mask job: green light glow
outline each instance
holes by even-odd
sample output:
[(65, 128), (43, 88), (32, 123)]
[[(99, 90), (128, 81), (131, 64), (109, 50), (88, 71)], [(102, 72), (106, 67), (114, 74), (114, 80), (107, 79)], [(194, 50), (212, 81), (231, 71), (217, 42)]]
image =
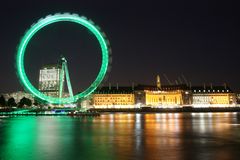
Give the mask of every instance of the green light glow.
[[(50, 16), (45, 17), (47, 18), (41, 19), (37, 22), (38, 23), (32, 25), (30, 29), (26, 32), (24, 36), (21, 40), (17, 51), (16, 62), (17, 73), (20, 80), (20, 81), (26, 89), (28, 91), (37, 97), (52, 104), (64, 104), (76, 102), (78, 99), (83, 98), (87, 96), (93, 92), (103, 80), (108, 68), (109, 62), (109, 50), (107, 41), (105, 39), (104, 34), (103, 34), (99, 31), (98, 27), (94, 26), (91, 21), (89, 21), (84, 17), (79, 17), (78, 15), (74, 14), (65, 13), (63, 14), (57, 14)], [(102, 54), (102, 62), (100, 70), (96, 78), (92, 84), (84, 91), (72, 97), (62, 98), (60, 98), (48, 96), (42, 93), (33, 86), (30, 82), (26, 74), (24, 66), (24, 56), (26, 48), (28, 44), (31, 39), (39, 30), (48, 25), (58, 22), (62, 22), (64, 21), (71, 22), (79, 24), (85, 27), (93, 33), (97, 39), (100, 45)]]

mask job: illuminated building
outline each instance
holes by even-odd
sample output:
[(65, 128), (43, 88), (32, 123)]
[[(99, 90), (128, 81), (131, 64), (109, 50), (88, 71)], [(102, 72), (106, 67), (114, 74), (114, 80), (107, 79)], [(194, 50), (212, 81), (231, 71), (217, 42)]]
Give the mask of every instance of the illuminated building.
[(233, 107), (236, 103), (236, 95), (231, 91), (229, 87), (223, 86), (211, 86), (207, 87), (203, 86), (204, 87), (194, 87), (190, 88), (192, 89), (193, 103), (191, 104), (195, 107), (215, 107), (213, 106), (219, 107), (223, 106), (224, 107), (233, 105)]
[(92, 96), (93, 107), (96, 108), (133, 108), (135, 104), (134, 94), (132, 88), (130, 87), (102, 87), (102, 88), (97, 90)]
[(61, 66), (59, 65), (46, 65), (40, 69), (39, 80), (39, 90), (45, 94), (49, 96), (59, 97), (60, 80)]
[(238, 93), (236, 94), (237, 104), (240, 104), (240, 93)]
[(183, 103), (181, 91), (146, 91), (146, 105), (148, 106), (152, 106), (156, 107), (164, 105), (182, 105)]
[(97, 90), (92, 96), (92, 102), (94, 107), (97, 108), (136, 108), (148, 106), (151, 107), (173, 107), (180, 106), (185, 104), (189, 104), (191, 101), (189, 100), (191, 95), (190, 94), (185, 85), (171, 86), (161, 86), (161, 90), (157, 87), (155, 86), (139, 85), (138, 86), (130, 87), (104, 87), (100, 89)]
[(189, 105), (191, 102), (191, 94), (186, 85), (177, 85), (161, 86), (161, 89), (159, 89), (159, 86), (139, 85), (138, 87), (137, 85), (135, 92), (136, 104), (138, 104), (140, 106), (159, 107), (173, 107), (185, 105)]

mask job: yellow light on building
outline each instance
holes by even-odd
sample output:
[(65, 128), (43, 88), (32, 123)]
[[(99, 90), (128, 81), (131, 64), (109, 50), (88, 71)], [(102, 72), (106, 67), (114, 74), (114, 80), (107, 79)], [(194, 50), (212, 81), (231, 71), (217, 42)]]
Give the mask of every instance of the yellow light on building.
[(93, 106), (96, 108), (133, 108), (135, 104), (134, 95), (133, 93), (121, 94), (116, 94), (113, 93), (109, 94), (93, 94)]
[(182, 105), (183, 103), (182, 92), (179, 90), (175, 90), (177, 91), (145, 91), (146, 93), (146, 104), (147, 106), (158, 107), (164, 105)]

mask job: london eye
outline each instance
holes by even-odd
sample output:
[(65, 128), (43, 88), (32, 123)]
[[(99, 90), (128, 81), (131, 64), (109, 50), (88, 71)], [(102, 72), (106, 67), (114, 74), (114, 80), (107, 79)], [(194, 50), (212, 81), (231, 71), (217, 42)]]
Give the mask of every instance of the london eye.
[[(60, 14), (50, 15), (45, 18), (39, 20), (37, 23), (33, 24), (20, 41), (20, 43), (17, 49), (16, 60), (16, 66), (17, 74), (21, 83), (25, 89), (36, 97), (51, 104), (66, 104), (73, 103), (79, 100), (79, 99), (87, 97), (89, 95), (100, 85), (107, 73), (109, 68), (111, 51), (109, 43), (104, 33), (100, 31), (100, 28), (94, 24), (91, 20), (89, 20), (85, 17), (80, 17), (79, 15), (75, 14), (63, 13), (65, 14)], [(55, 23), (59, 23), (62, 22), (70, 22), (78, 24), (87, 28), (95, 37), (98, 40), (101, 51), (102, 61), (100, 70), (95, 79), (87, 89), (80, 93), (73, 95), (72, 88), (69, 76), (67, 65), (67, 61), (63, 56), (61, 60), (62, 62), (62, 66), (60, 80), (59, 97), (55, 97), (44, 94), (32, 85), (25, 71), (24, 63), (24, 59), (25, 51), (31, 38), (40, 30), (45, 27), (51, 24)], [(69, 93), (69, 97), (63, 97), (62, 95), (64, 76), (66, 76), (66, 79)]]

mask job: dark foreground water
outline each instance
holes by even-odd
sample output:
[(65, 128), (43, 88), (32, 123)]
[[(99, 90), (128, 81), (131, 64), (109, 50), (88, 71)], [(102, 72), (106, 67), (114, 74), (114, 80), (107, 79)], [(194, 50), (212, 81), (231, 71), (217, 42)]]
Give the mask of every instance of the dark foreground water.
[(196, 160), (223, 160), (240, 159), (240, 113), (181, 113), (134, 114), (116, 113), (114, 114), (104, 114), (99, 117), (91, 118), (53, 117), (11, 117), (13, 118), (3, 117), (0, 118), (0, 160), (63, 160), (67, 159), (96, 160), (111, 160), (140, 159), (172, 160), (170, 159), (183, 160), (191, 159)]

